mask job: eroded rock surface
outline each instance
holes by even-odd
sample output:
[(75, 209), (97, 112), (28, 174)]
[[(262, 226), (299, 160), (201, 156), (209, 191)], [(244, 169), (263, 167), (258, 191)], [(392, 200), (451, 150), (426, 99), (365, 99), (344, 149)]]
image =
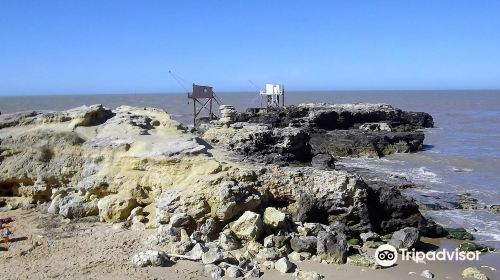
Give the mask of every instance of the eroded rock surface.
[(250, 109), (244, 112), (233, 114), (229, 120), (224, 122), (214, 122), (213, 126), (205, 126), (203, 130), (203, 137), (213, 144), (222, 146), (242, 156), (246, 160), (268, 163), (310, 162), (315, 154), (329, 154), (335, 156), (359, 156), (380, 157), (394, 153), (405, 153), (414, 152), (422, 149), (425, 134), (417, 129), (433, 127), (433, 119), (429, 114), (421, 112), (406, 112), (386, 104), (362, 104), (304, 104), (282, 108)]
[[(408, 227), (423, 229), (429, 222), (421, 215), (415, 202), (403, 196), (398, 190), (382, 184), (367, 183), (359, 176), (347, 170), (335, 170), (331, 148), (315, 157), (315, 165), (286, 166), (254, 164), (254, 162), (310, 162), (314, 153), (314, 133), (345, 131), (338, 128), (357, 131), (357, 126), (364, 121), (389, 123), (392, 131), (371, 131), (367, 133), (400, 133), (416, 127), (432, 126), (432, 117), (422, 113), (407, 113), (384, 105), (343, 107), (303, 105), (275, 114), (254, 111), (253, 115), (237, 114), (227, 106), (225, 119), (204, 132), (203, 139), (191, 133), (162, 110), (124, 106), (111, 110), (98, 105), (60, 112), (35, 112), (0, 115), (0, 206), (16, 207), (41, 203), (49, 204), (48, 211), (73, 219), (88, 216), (98, 216), (104, 222), (120, 222), (120, 228), (143, 229), (156, 228), (155, 234), (143, 242), (155, 250), (136, 255), (133, 259), (138, 266), (158, 265), (165, 256), (171, 260), (181, 257), (207, 264), (207, 276), (220, 277), (223, 273), (255, 277), (261, 275), (260, 264), (255, 260), (270, 261), (281, 260), (278, 264), (266, 265), (284, 272), (289, 271), (288, 255), (300, 260), (313, 258), (330, 263), (346, 263), (350, 246), (347, 241), (366, 232), (383, 235)], [(251, 160), (244, 162), (226, 156), (228, 151), (236, 151)], [(243, 117), (246, 122), (234, 122)]]

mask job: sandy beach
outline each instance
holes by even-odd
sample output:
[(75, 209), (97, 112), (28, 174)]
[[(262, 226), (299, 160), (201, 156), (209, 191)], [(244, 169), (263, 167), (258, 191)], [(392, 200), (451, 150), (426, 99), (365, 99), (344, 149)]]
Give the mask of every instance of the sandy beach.
[[(178, 261), (174, 266), (138, 268), (133, 265), (130, 259), (133, 253), (148, 248), (142, 242), (153, 230), (144, 231), (115, 229), (111, 225), (85, 219), (70, 221), (59, 216), (44, 213), (38, 209), (25, 210), (20, 209), (2, 212), (0, 216), (12, 216), (16, 221), (11, 228), (14, 233), (12, 242), (8, 251), (0, 250), (0, 273), (3, 279), (55, 279), (59, 278), (76, 279), (211, 279), (204, 276), (202, 264), (190, 261)], [(424, 270), (429, 270), (435, 275), (435, 279), (463, 279), (461, 273), (466, 267), (473, 266), (480, 268), (491, 280), (500, 279), (499, 271), (482, 266), (498, 268), (500, 257), (498, 253), (482, 254), (479, 262), (430, 262), (421, 265), (411, 261), (397, 263), (395, 267), (374, 270), (369, 268), (347, 265), (324, 264), (308, 261), (297, 263), (299, 268), (308, 271), (316, 271), (324, 275), (326, 279), (374, 279), (378, 280), (391, 279), (425, 279), (418, 275)], [(425, 239), (422, 241), (438, 245), (443, 248), (453, 249), (458, 245), (457, 241), (438, 239)], [(261, 279), (295, 279), (293, 272), (285, 274), (274, 271), (265, 272)], [(49, 248), (43, 245), (36, 246), (32, 244), (47, 239), (54, 240), (54, 246)]]

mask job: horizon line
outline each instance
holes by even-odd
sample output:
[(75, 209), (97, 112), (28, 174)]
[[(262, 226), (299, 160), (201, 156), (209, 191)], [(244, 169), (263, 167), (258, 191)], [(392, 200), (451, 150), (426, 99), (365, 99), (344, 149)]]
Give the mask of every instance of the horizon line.
[[(336, 89), (314, 90), (301, 89), (297, 90), (288, 90), (285, 92), (292, 93), (315, 92), (386, 92), (414, 92), (421, 91), (426, 92), (454, 92), (477, 91), (500, 91), (500, 88), (496, 89), (492, 88), (491, 89), (485, 88), (472, 88), (470, 89)], [(94, 93), (53, 93), (31, 94), (4, 95), (0, 94), (0, 98), (3, 97), (39, 97), (62, 96), (85, 96), (108, 95), (149, 95), (172, 94), (185, 94), (188, 92), (176, 92), (172, 91), (164, 92), (159, 92), (155, 91), (153, 92), (116, 92)], [(224, 94), (235, 93), (233, 94), (254, 93), (259, 93), (256, 91), (229, 91), (214, 91), (215, 93)]]

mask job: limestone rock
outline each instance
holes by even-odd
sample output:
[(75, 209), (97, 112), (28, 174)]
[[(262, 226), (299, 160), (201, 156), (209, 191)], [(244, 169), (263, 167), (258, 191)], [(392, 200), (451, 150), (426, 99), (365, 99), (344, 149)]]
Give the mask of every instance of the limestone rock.
[(290, 241), (291, 248), (296, 252), (307, 252), (314, 253), (316, 252), (317, 244), (317, 238), (313, 236), (294, 236)]
[(388, 243), (398, 249), (402, 248), (409, 249), (414, 247), (419, 241), (419, 232), (417, 228), (415, 228), (407, 227), (393, 233), (391, 240)]
[(324, 276), (314, 271), (306, 271), (300, 270), (295, 274), (297, 279), (302, 280), (319, 280), (324, 279)]
[(420, 276), (425, 278), (430, 279), (434, 278), (434, 274), (432, 273), (428, 270), (425, 270), (421, 272)]
[(241, 244), (231, 230), (227, 229), (220, 233), (219, 238), (219, 243), (222, 248), (227, 251), (229, 251), (237, 249), (241, 247)]
[(286, 214), (272, 207), (267, 207), (264, 212), (264, 221), (263, 219), (264, 224), (268, 226), (273, 229), (277, 229), (280, 228), (284, 225), (286, 217)]
[(172, 227), (184, 228), (185, 229), (191, 230), (196, 226), (195, 222), (192, 217), (185, 213), (176, 213), (170, 218), (170, 222), (169, 222)]
[(261, 201), (259, 194), (257, 193), (255, 189), (242, 186), (232, 181), (222, 181), (213, 197), (211, 204), (212, 211), (214, 212), (215, 216), (222, 221), (227, 221), (232, 218), (242, 214), (245, 211), (254, 209), (260, 205)]
[(379, 239), (381, 237), (378, 234), (371, 231), (370, 232), (362, 233), (361, 232), (360, 237), (364, 243), (368, 241), (375, 241)]
[(153, 266), (164, 266), (168, 263), (168, 258), (165, 253), (157, 251), (150, 250), (146, 250), (148, 251), (138, 253), (133, 256), (132, 261), (133, 264), (140, 267)]
[(264, 261), (262, 264), (262, 269), (265, 270), (269, 271), (270, 270), (274, 269), (274, 262), (272, 261)]
[(469, 268), (464, 269), (462, 273), (462, 277), (468, 279), (484, 280), (488, 280), (488, 277), (476, 267), (467, 267)]
[(500, 213), (500, 205), (491, 205), (489, 208), (490, 212), (497, 214)]
[(288, 258), (292, 260), (297, 262), (301, 262), (301, 261), (305, 260), (305, 257), (300, 253), (293, 251), (295, 252), (291, 252), (288, 256)]
[(111, 222), (119, 220), (125, 220), (130, 214), (132, 210), (137, 206), (137, 202), (135, 198), (129, 197), (122, 197), (118, 195), (110, 196), (103, 197), (98, 203), (99, 214), (101, 221)]
[(200, 243), (196, 243), (190, 251), (185, 254), (190, 257), (194, 260), (201, 260), (204, 252), (206, 251), (206, 248)]
[(260, 250), (256, 256), (256, 258), (262, 260), (266, 260), (273, 261), (281, 258), (282, 256), (283, 258), (283, 253), (281, 252), (276, 248), (272, 247), (273, 248), (264, 248), (260, 249)]
[(285, 256), (274, 263), (274, 266), (276, 270), (282, 273), (287, 273), (292, 269), (293, 265)]
[(232, 224), (230, 228), (235, 234), (239, 238), (243, 240), (248, 240), (246, 241), (258, 239), (262, 233), (262, 229), (263, 223), (260, 214), (255, 213), (250, 211), (246, 211)]
[(355, 254), (347, 257), (347, 264), (358, 266), (374, 268), (378, 268), (379, 267), (374, 257), (363, 254)]
[(238, 278), (243, 276), (242, 270), (238, 268), (233, 266), (231, 266), (227, 268), (225, 272), (225, 275), (230, 278)]
[(204, 266), (204, 275), (207, 277), (214, 279), (221, 279), (224, 274), (224, 271), (219, 266), (212, 264), (208, 264)]
[(219, 262), (223, 260), (224, 259), (224, 255), (220, 249), (216, 248), (209, 248), (208, 250), (202, 253), (202, 263), (205, 264), (211, 264)]

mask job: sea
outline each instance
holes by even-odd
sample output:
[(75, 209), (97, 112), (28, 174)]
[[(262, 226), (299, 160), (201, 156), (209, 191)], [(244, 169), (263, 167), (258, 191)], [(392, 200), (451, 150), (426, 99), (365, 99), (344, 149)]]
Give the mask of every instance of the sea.
[[(427, 210), (423, 213), (441, 224), (451, 227), (463, 227), (469, 230), (483, 243), (500, 248), (500, 214), (491, 213), (487, 208), (491, 205), (500, 204), (500, 90), (450, 90), (448, 91), (305, 91), (287, 92), (285, 96), (285, 104), (293, 104), (319, 102), (332, 103), (353, 103), (358, 102), (387, 103), (404, 110), (415, 111), (423, 111), (431, 114), (435, 122), (435, 128), (425, 130), (426, 136), (423, 151), (411, 154), (396, 154), (379, 159), (369, 158), (341, 159), (339, 163), (346, 166), (368, 168), (386, 175), (395, 175), (406, 178), (425, 187), (405, 191), (410, 195), (423, 200), (444, 204), (455, 199), (457, 194), (469, 193), (485, 209), (467, 210)], [(178, 93), (152, 94), (65, 95), (43, 96), (8, 96), (0, 97), (0, 112), (7, 113), (29, 110), (63, 110), (83, 105), (100, 104), (110, 108), (126, 105), (163, 108), (174, 118), (187, 125), (192, 123), (192, 103), (188, 104), (187, 95)], [(235, 106), (237, 110), (262, 106), (258, 94), (251, 92), (225, 92), (217, 94), (223, 104), (230, 104)]]

